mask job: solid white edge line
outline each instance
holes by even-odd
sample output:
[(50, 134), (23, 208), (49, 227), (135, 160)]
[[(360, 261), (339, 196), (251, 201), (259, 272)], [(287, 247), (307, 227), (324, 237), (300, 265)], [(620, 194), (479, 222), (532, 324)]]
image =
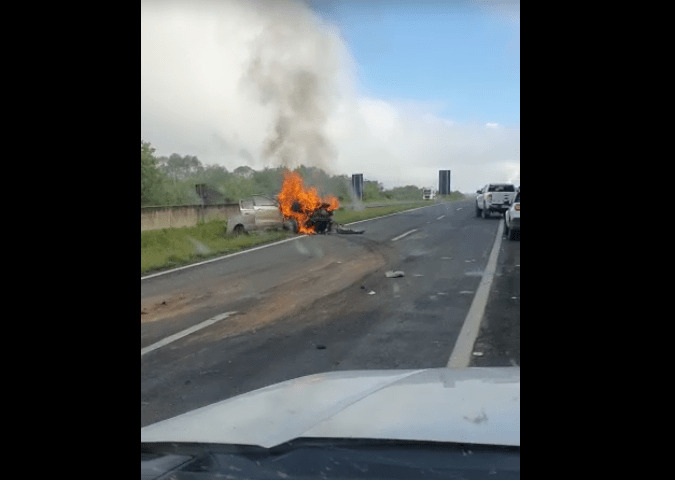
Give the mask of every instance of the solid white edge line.
[[(218, 257), (200, 262), (153, 274), (141, 277), (141, 281), (173, 273), (195, 267), (219, 261), (228, 258), (262, 249), (306, 237), (306, 235), (302, 235), (288, 239), (287, 239), (234, 253)], [(377, 217), (344, 224), (347, 226), (354, 225), (365, 222), (400, 214), (404, 212), (397, 212), (380, 217)], [(405, 212), (409, 212), (421, 209), (435, 206), (440, 204), (435, 204), (433, 205), (425, 206), (405, 211)]]
[(497, 234), (487, 266), (469, 311), (463, 325), (448, 363), (446, 367), (460, 369), (468, 367), (470, 362), (475, 342), (478, 336), (483, 316), (484, 315), (492, 283), (495, 273), (504, 228), (502, 220), (500, 222)]
[(220, 261), (224, 259), (248, 253), (295, 240), (300, 238), (304, 238), (304, 236), (299, 236), (264, 245), (218, 257), (200, 262), (153, 274), (141, 278), (141, 281), (180, 271), (199, 266)]
[(170, 336), (160, 341), (141, 350), (141, 357), (151, 352), (168, 345), (189, 335), (212, 325), (227, 318), (232, 315), (236, 314), (238, 312), (228, 312), (219, 315), (194, 326)]

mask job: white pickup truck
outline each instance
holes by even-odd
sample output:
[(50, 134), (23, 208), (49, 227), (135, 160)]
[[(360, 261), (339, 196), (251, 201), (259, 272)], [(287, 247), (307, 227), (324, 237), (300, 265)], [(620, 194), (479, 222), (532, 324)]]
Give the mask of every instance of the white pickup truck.
[(490, 217), (493, 212), (499, 212), (502, 216), (509, 207), (516, 195), (516, 188), (514, 184), (506, 183), (489, 183), (477, 191), (476, 202), (476, 215), (485, 218)]

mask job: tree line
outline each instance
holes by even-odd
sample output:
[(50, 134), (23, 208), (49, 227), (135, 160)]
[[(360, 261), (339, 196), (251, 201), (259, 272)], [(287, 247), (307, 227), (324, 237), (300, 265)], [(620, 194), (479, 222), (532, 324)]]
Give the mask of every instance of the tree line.
[[(155, 155), (156, 149), (148, 142), (141, 140), (141, 207), (154, 206), (235, 203), (241, 199), (254, 194), (265, 194), (273, 197), (281, 190), (285, 167), (267, 168), (257, 171), (247, 166), (240, 166), (231, 172), (219, 165), (205, 165), (195, 156), (182, 156), (174, 153), (168, 157), (159, 157)], [(320, 168), (301, 166), (293, 170), (302, 176), (307, 186), (316, 187), (321, 196), (334, 195), (342, 202), (351, 202), (351, 178), (346, 175), (330, 175)], [(364, 201), (395, 200), (421, 200), (421, 188), (412, 185), (385, 190), (380, 182), (364, 180), (363, 193)]]

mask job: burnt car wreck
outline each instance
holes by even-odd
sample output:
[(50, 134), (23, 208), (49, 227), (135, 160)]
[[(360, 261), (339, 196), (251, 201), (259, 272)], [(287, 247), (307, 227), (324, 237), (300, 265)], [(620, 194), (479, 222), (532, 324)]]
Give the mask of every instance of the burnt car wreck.
[[(309, 217), (304, 223), (305, 229), (310, 230), (317, 234), (326, 234), (330, 233), (347, 234), (363, 234), (365, 230), (354, 230), (343, 226), (334, 222), (333, 211), (329, 203), (322, 203), (319, 208), (308, 212), (303, 210), (300, 202), (295, 202), (292, 206), (292, 210), (297, 213)], [(293, 229), (297, 234), (298, 230), (297, 226)]]
[(334, 222), (332, 205), (325, 202), (320, 203), (318, 207), (303, 208), (300, 202), (296, 201), (291, 206), (291, 215), (286, 216), (277, 199), (264, 195), (255, 195), (239, 201), (239, 212), (228, 219), (227, 234), (240, 235), (259, 230), (290, 230), (295, 233), (306, 234), (326, 234), (330, 233), (345, 234), (363, 234), (364, 230), (352, 230)]
[(280, 213), (285, 221), (292, 223), (294, 233), (311, 235), (318, 234), (325, 234), (333, 232), (342, 234), (365, 233), (362, 231), (355, 231), (335, 224), (333, 214), (340, 206), (340, 202), (337, 197), (330, 195), (324, 198), (320, 196), (317, 187), (305, 188), (301, 175), (296, 172), (285, 171), (284, 180), (281, 191), (277, 196)]

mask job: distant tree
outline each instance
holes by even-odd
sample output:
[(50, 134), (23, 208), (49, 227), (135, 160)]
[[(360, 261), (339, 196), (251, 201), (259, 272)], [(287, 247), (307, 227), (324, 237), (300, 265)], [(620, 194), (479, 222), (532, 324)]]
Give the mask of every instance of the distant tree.
[(198, 176), (199, 179), (203, 181), (199, 183), (212, 183), (216, 184), (226, 179), (231, 175), (226, 168), (219, 165), (206, 165), (203, 170)]
[(245, 178), (251, 178), (251, 176), (255, 173), (254, 169), (248, 166), (241, 166), (236, 168), (233, 172), (236, 175)]
[(200, 174), (204, 169), (204, 167), (196, 156), (182, 156), (174, 153), (169, 158), (161, 157), (159, 160), (160, 167), (167, 176), (175, 182), (187, 179), (192, 176)]
[(421, 198), (422, 192), (420, 188), (416, 186), (412, 185), (401, 187), (396, 187), (392, 189), (385, 192), (388, 198), (395, 200), (399, 200), (403, 201), (410, 200), (420, 200)]
[[(195, 186), (199, 184), (206, 185), (211, 197), (219, 202), (233, 203), (254, 194), (266, 194), (273, 197), (282, 189), (284, 167), (266, 168), (258, 172), (249, 166), (240, 166), (231, 172), (219, 165), (203, 165), (196, 156), (183, 156), (175, 153), (168, 157), (155, 158), (155, 150), (149, 143), (142, 140), (141, 163), (141, 206), (199, 204), (202, 200), (197, 194)], [(320, 168), (302, 165), (294, 170), (302, 176), (307, 187), (316, 187), (322, 197), (329, 195), (337, 196), (341, 202), (350, 203), (352, 199), (351, 190), (351, 178), (346, 175), (332, 175)], [(380, 182), (367, 179), (364, 183), (364, 200), (371, 202), (391, 200), (421, 200), (421, 188), (413, 185), (385, 190)]]
[(258, 193), (265, 194), (271, 196), (276, 196), (281, 190), (283, 183), (283, 168), (266, 168), (260, 172), (254, 171), (251, 177), (255, 184)]
[(223, 194), (226, 202), (231, 203), (235, 203), (242, 199), (254, 194), (263, 193), (259, 190), (253, 178), (248, 178), (240, 177), (234, 174), (232, 174), (224, 181), (218, 184), (219, 191)]
[(157, 166), (158, 162), (154, 155), (155, 150), (150, 143), (142, 140), (141, 143), (141, 206), (148, 205), (156, 202), (161, 195), (162, 182), (163, 178)]
[(366, 201), (373, 201), (382, 200), (386, 198), (384, 194), (384, 188), (382, 184), (376, 181), (364, 180), (363, 191), (363, 199)]
[(351, 180), (349, 176), (343, 175), (339, 175), (337, 176), (332, 176), (328, 181), (326, 188), (328, 194), (336, 196), (341, 202), (351, 201)]

